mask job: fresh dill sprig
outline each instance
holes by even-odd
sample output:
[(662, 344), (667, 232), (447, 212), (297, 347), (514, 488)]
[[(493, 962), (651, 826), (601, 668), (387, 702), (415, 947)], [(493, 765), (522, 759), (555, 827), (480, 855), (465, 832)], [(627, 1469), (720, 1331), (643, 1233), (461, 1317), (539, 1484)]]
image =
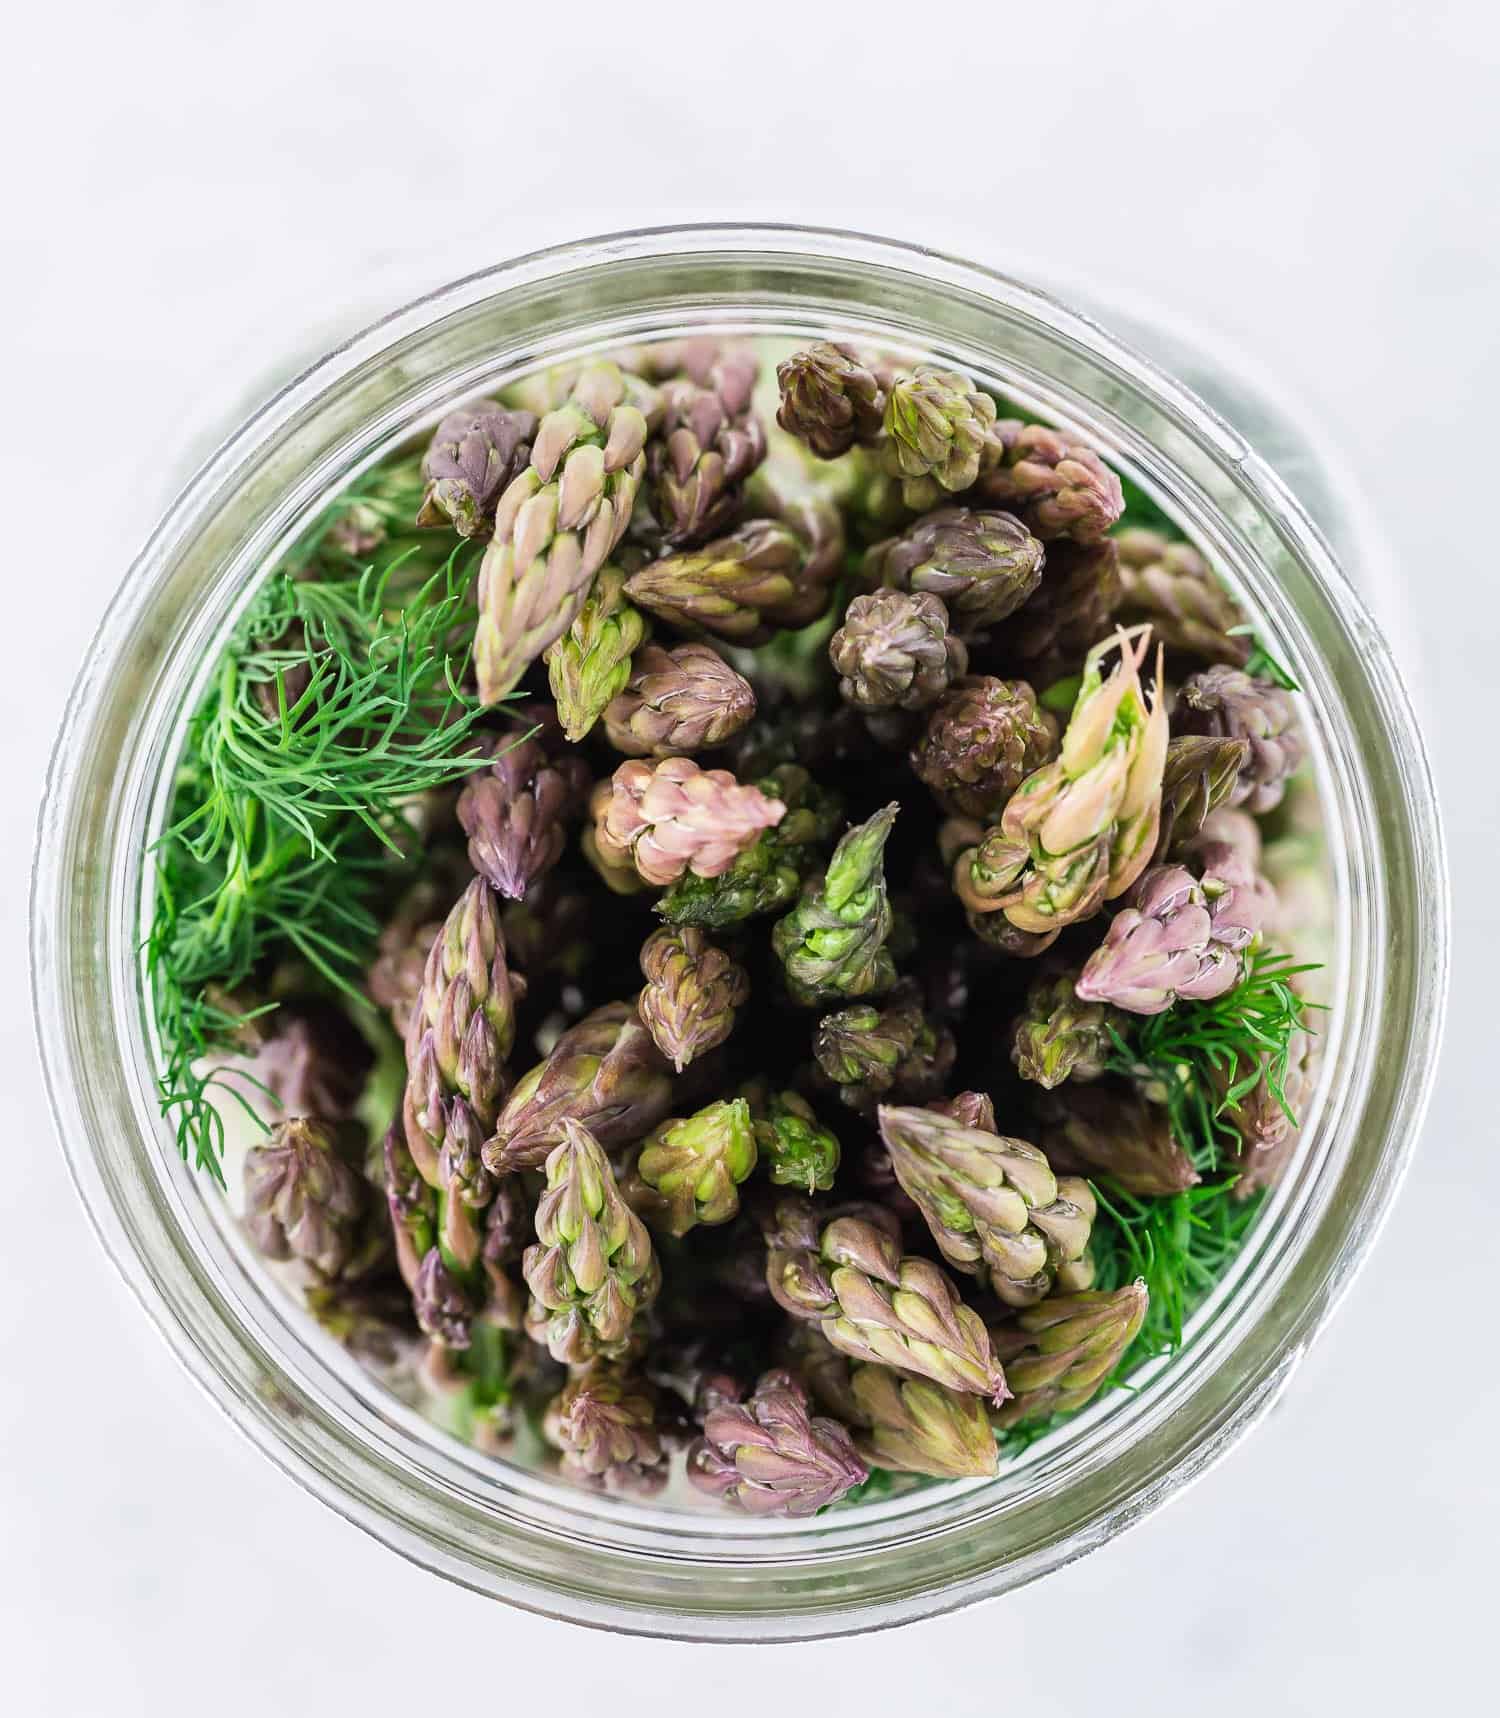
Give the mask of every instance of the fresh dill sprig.
[[(156, 844), (153, 912), (143, 952), (160, 1045), (159, 1102), (183, 1156), (221, 1180), (225, 1124), (218, 1108), (226, 1091), (253, 1117), (240, 1072), (229, 1082), (214, 1065), (263, 1007), (235, 995), (242, 986), (253, 999), (256, 973), (279, 959), (297, 960), (320, 983), (362, 1008), (359, 980), (379, 938), (380, 905), (420, 858), (404, 804), (461, 777), (485, 763), (474, 731), (484, 712), (462, 685), (473, 622), (474, 545), (392, 541), (364, 566), (329, 542), (329, 528), (351, 510), (346, 496), (305, 537), (287, 571), (273, 575), (238, 625), (205, 698), (187, 722), (167, 829)], [(412, 501), (404, 491), (384, 498), (394, 517)], [(352, 496), (363, 507), (380, 486)]]
[(1284, 1092), (1295, 1034), (1310, 1030), (1307, 1014), (1312, 1007), (1295, 989), (1293, 979), (1316, 968), (1264, 947), (1252, 954), (1246, 976), (1233, 989), (1212, 1000), (1183, 1002), (1136, 1025), (1128, 1041), (1111, 1027), (1114, 1049), (1108, 1068), (1142, 1083), (1165, 1104), (1173, 1133), (1200, 1174), (1219, 1169), (1223, 1148), (1232, 1148), (1239, 1137), (1228, 1114), (1264, 1078), (1273, 1096), (1295, 1123)]
[(413, 590), (402, 589), (403, 559), (351, 579), (311, 582), (279, 574), (259, 597), (224, 656), (214, 686), (190, 722), (179, 779), (189, 804), (168, 829), (165, 840), (179, 839), (200, 863), (210, 863), (224, 847), (248, 848), (256, 817), (266, 815), (301, 835), (312, 852), (325, 851), (323, 831), (332, 819), (354, 815), (380, 836), (399, 803), (479, 765), (474, 746), (465, 742), (482, 709), (458, 687), (467, 655), (453, 655), (455, 644), (472, 631), (472, 555), (459, 549)]
[(1254, 1219), (1261, 1197), (1235, 1198), (1233, 1178), (1163, 1197), (1136, 1198), (1104, 1176), (1094, 1181), (1103, 1222), (1096, 1222), (1092, 1238), (1099, 1288), (1115, 1288), (1138, 1277), (1145, 1280), (1151, 1299), (1142, 1329), (1123, 1359), (1116, 1377), (1121, 1378), (1144, 1360), (1179, 1348), (1186, 1322), (1219, 1281)]
[(353, 818), (314, 853), (299, 832), (285, 830), (263, 812), (248, 820), (253, 833), (250, 849), (224, 850), (206, 865), (177, 843), (158, 847), (152, 918), (143, 951), (163, 1060), (157, 1079), (160, 1108), (174, 1125), (179, 1153), (219, 1179), (225, 1128), (214, 1097), (228, 1091), (248, 1116), (259, 1119), (245, 1096), (242, 1072), (229, 1082), (206, 1059), (232, 1045), (271, 1005), (241, 1005), (234, 996), (264, 962), (280, 954), (299, 959), (328, 986), (362, 1005), (357, 979), (372, 954), (380, 927), (374, 906), (411, 862)]

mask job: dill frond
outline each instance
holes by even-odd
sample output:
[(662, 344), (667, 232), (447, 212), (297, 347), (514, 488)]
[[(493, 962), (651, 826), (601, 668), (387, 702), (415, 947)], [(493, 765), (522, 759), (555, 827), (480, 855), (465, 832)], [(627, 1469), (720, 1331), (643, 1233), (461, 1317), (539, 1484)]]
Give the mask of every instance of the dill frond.
[(1253, 954), (1244, 980), (1222, 996), (1208, 1001), (1180, 1002), (1161, 1014), (1144, 1018), (1135, 1026), (1128, 1041), (1112, 1029), (1115, 1049), (1108, 1068), (1148, 1087), (1166, 1106), (1173, 1133), (1201, 1174), (1219, 1169), (1225, 1149), (1233, 1149), (1239, 1137), (1227, 1114), (1264, 1077), (1274, 1097), (1294, 1122), (1284, 1094), (1291, 1048), (1297, 1033), (1311, 1030), (1307, 1016), (1314, 1007), (1299, 994), (1292, 981), (1316, 968), (1264, 947)]
[(420, 858), (402, 806), (417, 796), (457, 780), (486, 762), (474, 730), (485, 712), (463, 687), (474, 616), (473, 587), (478, 548), (443, 536), (387, 544), (363, 565), (331, 543), (328, 531), (355, 506), (400, 515), (412, 497), (387, 477), (339, 499), (302, 542), (288, 571), (275, 572), (236, 628), (205, 697), (186, 725), (167, 828), (156, 844), (153, 912), (142, 950), (162, 1055), (157, 1096), (184, 1158), (222, 1179), (224, 1092), (254, 1117), (241, 1074), (228, 1083), (211, 1066), (261, 1008), (241, 1009), (233, 993), (278, 959), (296, 959), (330, 990), (363, 1007), (359, 983), (378, 939), (381, 905)]

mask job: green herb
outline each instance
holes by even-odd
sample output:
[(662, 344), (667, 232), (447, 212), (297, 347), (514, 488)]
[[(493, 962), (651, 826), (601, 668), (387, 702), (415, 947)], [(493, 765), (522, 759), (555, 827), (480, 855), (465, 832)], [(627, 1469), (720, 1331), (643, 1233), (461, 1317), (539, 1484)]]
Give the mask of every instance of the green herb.
[[(389, 841), (388, 823), (402, 802), (481, 763), (465, 740), (481, 710), (456, 684), (467, 659), (449, 654), (472, 627), (471, 554), (455, 549), (441, 568), (410, 589), (409, 557), (351, 579), (306, 583), (281, 573), (258, 599), (224, 656), (215, 686), (190, 723), (180, 780), (190, 791), (188, 809), (174, 820), (165, 840), (180, 839), (200, 862), (209, 862), (226, 846), (248, 848), (254, 819), (264, 813), (302, 835), (309, 849), (326, 853), (324, 829), (345, 813)], [(288, 680), (295, 675), (306, 679), (304, 687), (289, 700)]]
[(1228, 629), (1228, 636), (1251, 636), (1252, 649), (1245, 666), (1245, 672), (1253, 678), (1267, 680), (1284, 690), (1292, 692), (1301, 692), (1301, 686), (1294, 678), (1267, 649), (1252, 627), (1248, 623)]
[(1099, 1288), (1110, 1289), (1138, 1277), (1145, 1278), (1151, 1301), (1143, 1327), (1115, 1373), (1117, 1383), (1145, 1359), (1175, 1351), (1181, 1344), (1186, 1321), (1217, 1284), (1252, 1224), (1263, 1195), (1243, 1200), (1233, 1198), (1233, 1179), (1198, 1187), (1164, 1198), (1137, 1198), (1101, 1176), (1094, 1183), (1101, 1210), (1091, 1238)]
[(1114, 1051), (1107, 1068), (1148, 1084), (1152, 1096), (1166, 1103), (1172, 1131), (1200, 1174), (1220, 1168), (1222, 1146), (1233, 1147), (1239, 1136), (1226, 1115), (1264, 1077), (1274, 1097), (1294, 1122), (1284, 1091), (1292, 1041), (1297, 1032), (1311, 1030), (1307, 1017), (1311, 1005), (1294, 989), (1291, 980), (1317, 966), (1295, 964), (1291, 957), (1263, 948), (1253, 955), (1245, 979), (1221, 997), (1201, 1002), (1187, 1001), (1139, 1022), (1128, 1042), (1112, 1027)]
[[(214, 1097), (228, 1091), (252, 1117), (242, 1073), (231, 1082), (205, 1063), (266, 1007), (237, 1005), (231, 993), (273, 959), (296, 958), (328, 986), (362, 1006), (357, 978), (376, 945), (381, 900), (420, 855), (402, 803), (481, 765), (470, 736), (481, 711), (459, 688), (473, 622), (471, 547), (448, 551), (435, 569), (422, 547), (410, 547), (360, 570), (346, 555), (315, 582), (277, 573), (255, 600), (229, 644), (209, 692), (186, 726), (168, 827), (156, 847), (155, 899), (144, 954), (163, 1059), (157, 1090), (182, 1155), (220, 1179), (224, 1128)], [(326, 544), (326, 519), (307, 541)]]

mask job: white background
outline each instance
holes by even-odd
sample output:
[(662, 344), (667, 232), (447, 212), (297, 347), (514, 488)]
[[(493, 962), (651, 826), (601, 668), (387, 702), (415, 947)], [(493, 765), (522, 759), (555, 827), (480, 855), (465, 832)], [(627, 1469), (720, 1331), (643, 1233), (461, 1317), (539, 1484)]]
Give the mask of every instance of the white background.
[[(9, 15), (0, 117), (6, 650), (0, 729), (5, 775), (3, 1088), (9, 1096), (0, 1199), (0, 1702), (15, 1714), (219, 1714), (555, 1709), (612, 1714), (821, 1710), (1077, 1713), (1399, 1711), (1490, 1702), (1497, 1497), (1496, 779), (1497, 357), (1500, 32), (1484, 0), (991, 4), (796, 6), (516, 5), (370, 0), (355, 6), (77, 1)], [(746, 216), (867, 227), (999, 262), (1020, 251), (1144, 292), (1228, 333), (1296, 386), (1334, 429), (1381, 511), (1414, 598), (1403, 650), (1426, 670), (1432, 744), (1449, 820), (1459, 925), (1453, 1016), (1440, 1089), (1413, 1177), (1372, 1263), (1274, 1421), (1181, 1503), (1098, 1555), (1005, 1603), (892, 1636), (748, 1654), (595, 1637), (497, 1608), (408, 1567), (318, 1507), (240, 1444), (190, 1389), (98, 1254), (69, 1191), (38, 1087), (23, 980), (24, 877), (43, 760), (81, 652), (153, 510), (183, 425), (225, 405), (224, 385), (350, 297), (369, 262), (467, 238), (481, 257), (648, 221)]]

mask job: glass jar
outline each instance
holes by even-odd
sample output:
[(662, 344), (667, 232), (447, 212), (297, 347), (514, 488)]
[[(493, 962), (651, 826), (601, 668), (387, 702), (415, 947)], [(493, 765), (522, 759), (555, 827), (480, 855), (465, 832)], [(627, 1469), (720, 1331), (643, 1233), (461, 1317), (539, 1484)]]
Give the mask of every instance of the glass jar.
[[(1184, 1488), (1268, 1410), (1365, 1255), (1407, 1165), (1435, 1063), (1446, 979), (1447, 906), (1440, 829), (1420, 737), (1388, 648), (1324, 538), (1280, 479), (1232, 427), (1138, 352), (1034, 287), (931, 253), (851, 235), (770, 228), (701, 228), (621, 235), (533, 255), (459, 280), (377, 323), (283, 388), (202, 465), (126, 576), (78, 679), (47, 782), (34, 884), (33, 959), (39, 1038), (57, 1124), (79, 1189), (104, 1245), (185, 1366), (234, 1423), (285, 1470), (346, 1517), (407, 1556), (474, 1589), (562, 1618), (641, 1633), (713, 1640), (797, 1639), (888, 1626), (1006, 1591), (1090, 1550)], [(997, 1480), (942, 1483), (793, 1524), (699, 1514), (576, 1491), (458, 1444), (394, 1398), (317, 1330), (250, 1255), (211, 1183), (181, 1165), (155, 1105), (153, 1049), (139, 956), (145, 852), (160, 825), (179, 729), (252, 587), (312, 508), (392, 446), (516, 370), (702, 326), (792, 338), (837, 329), (874, 343), (922, 348), (1085, 433), (1152, 494), (1212, 556), (1304, 691), (1332, 885), (1330, 993), (1320, 1085), (1297, 1158), (1178, 1354), (1040, 1441)]]

